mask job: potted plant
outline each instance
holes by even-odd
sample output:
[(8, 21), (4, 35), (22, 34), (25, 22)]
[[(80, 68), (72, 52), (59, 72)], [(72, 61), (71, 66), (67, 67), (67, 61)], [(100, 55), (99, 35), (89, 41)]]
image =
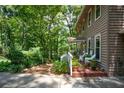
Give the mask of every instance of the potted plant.
[(97, 66), (97, 62), (98, 64), (97, 60), (93, 59), (94, 60), (89, 60), (91, 61), (90, 65), (92, 70), (96, 70)]
[(85, 64), (81, 65), (81, 63), (78, 69), (80, 71), (84, 71), (86, 67), (85, 68)]
[(77, 71), (80, 65), (80, 62), (79, 64), (78, 59), (73, 59), (72, 62), (72, 67), (73, 71)]

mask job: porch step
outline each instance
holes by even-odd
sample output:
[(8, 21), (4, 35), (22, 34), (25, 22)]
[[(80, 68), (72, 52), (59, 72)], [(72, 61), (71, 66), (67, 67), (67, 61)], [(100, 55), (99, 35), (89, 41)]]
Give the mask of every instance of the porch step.
[(73, 71), (72, 73), (72, 77), (107, 77), (108, 76), (106, 72), (98, 71), (85, 70), (83, 71)]

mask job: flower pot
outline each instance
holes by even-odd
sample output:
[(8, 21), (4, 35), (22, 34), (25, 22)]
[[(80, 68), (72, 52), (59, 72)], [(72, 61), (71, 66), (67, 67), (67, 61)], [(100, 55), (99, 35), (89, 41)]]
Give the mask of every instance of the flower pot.
[(84, 68), (78, 67), (78, 70), (79, 72), (84, 70)]
[(78, 66), (73, 66), (72, 69), (74, 71), (78, 71), (79, 66), (78, 68)]

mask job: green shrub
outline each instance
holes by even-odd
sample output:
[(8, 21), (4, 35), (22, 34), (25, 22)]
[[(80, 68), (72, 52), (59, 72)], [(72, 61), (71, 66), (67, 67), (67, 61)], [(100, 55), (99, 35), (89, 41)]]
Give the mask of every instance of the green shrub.
[(0, 62), (9, 62), (10, 64), (11, 60), (8, 59), (3, 56), (0, 56)]
[(4, 62), (3, 60), (1, 63), (0, 61), (0, 72), (14, 72), (12, 73), (20, 72), (28, 65), (24, 64), (26, 65), (22, 64), (14, 64), (8, 61)]
[(29, 68), (32, 67), (32, 63), (29, 61), (27, 61), (23, 63), (25, 67), (25, 68)]
[(12, 51), (8, 51), (10, 52), (5, 56), (10, 59), (13, 64), (19, 64), (23, 62), (24, 62), (25, 58), (22, 52), (21, 52), (17, 50), (10, 50)]
[(30, 60), (34, 61), (38, 64), (44, 63), (42, 61), (43, 59), (42, 54), (39, 49), (35, 48), (32, 49), (28, 51), (22, 51), (24, 55), (25, 55), (27, 60), (29, 61)]
[(80, 66), (80, 64), (78, 60), (79, 59), (74, 58), (72, 61), (72, 66)]
[(24, 62), (23, 61), (23, 66), (24, 64), (25, 68), (29, 68), (37, 64), (33, 61), (31, 60), (29, 60)]
[(11, 64), (9, 70), (10, 72), (15, 73), (21, 72), (24, 68), (24, 65), (22, 64)]
[(0, 62), (0, 72), (14, 72), (12, 73), (20, 72), (24, 69), (24, 65), (22, 64), (13, 64), (9, 62)]
[(0, 72), (5, 72), (9, 71), (9, 67), (11, 63), (6, 61), (7, 62), (2, 61), (4, 62), (0, 62)]
[(52, 71), (57, 74), (63, 74), (68, 72), (67, 62), (66, 64), (66, 62), (56, 61), (54, 62), (53, 63)]
[(98, 66), (98, 62), (95, 60), (91, 60), (90, 65), (92, 69), (92, 70), (96, 70), (97, 66)]

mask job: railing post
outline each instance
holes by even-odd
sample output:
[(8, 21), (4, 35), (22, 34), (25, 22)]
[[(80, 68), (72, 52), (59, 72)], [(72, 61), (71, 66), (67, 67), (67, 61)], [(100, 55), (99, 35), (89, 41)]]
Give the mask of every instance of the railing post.
[(70, 76), (72, 76), (72, 58), (70, 61)]

